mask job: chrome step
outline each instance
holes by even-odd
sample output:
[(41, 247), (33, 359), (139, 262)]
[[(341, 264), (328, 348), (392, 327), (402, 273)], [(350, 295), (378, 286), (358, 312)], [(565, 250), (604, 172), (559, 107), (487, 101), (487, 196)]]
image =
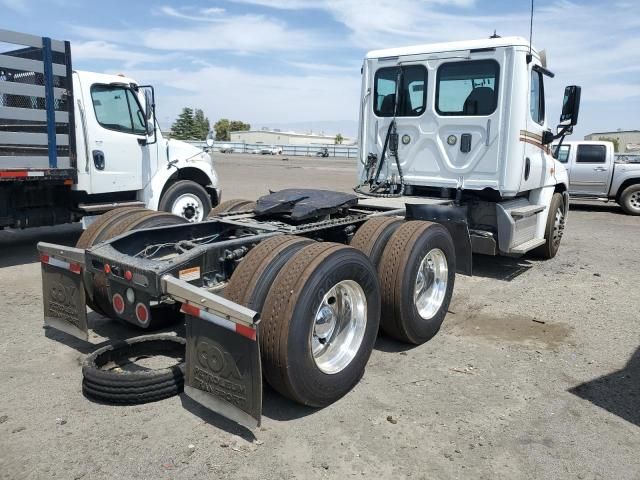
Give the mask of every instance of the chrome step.
[(545, 205), (527, 205), (525, 206), (517, 207), (509, 210), (511, 217), (515, 219), (519, 219), (529, 217), (541, 212), (545, 209)]
[(516, 254), (524, 254), (544, 244), (546, 240), (544, 239), (538, 239), (534, 238), (516, 246), (510, 249), (509, 253)]

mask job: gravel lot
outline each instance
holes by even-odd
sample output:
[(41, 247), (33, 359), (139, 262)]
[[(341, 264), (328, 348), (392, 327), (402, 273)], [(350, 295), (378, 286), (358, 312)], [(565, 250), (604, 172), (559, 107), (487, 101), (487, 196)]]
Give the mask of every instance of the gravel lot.
[[(640, 298), (637, 291), (640, 284), (640, 218), (625, 216), (616, 206), (574, 205), (559, 255), (552, 261), (475, 257), (475, 277), (458, 276), (451, 310), (440, 333), (429, 343), (414, 349), (380, 336), (362, 382), (348, 396), (322, 411), (300, 407), (266, 390), (262, 428), (248, 431), (202, 409), (183, 396), (143, 406), (119, 407), (93, 403), (82, 396), (80, 365), (85, 355), (106, 339), (134, 336), (134, 331), (91, 313), (91, 345), (42, 326), (40, 272), (35, 246), (39, 240), (73, 245), (80, 233), (78, 225), (0, 233), (0, 289), (2, 293), (0, 363), (0, 479), (24, 479), (319, 478), (640, 479)], [(225, 198), (255, 198), (271, 189), (297, 185), (348, 190), (354, 183), (353, 161), (233, 155), (215, 156)]]

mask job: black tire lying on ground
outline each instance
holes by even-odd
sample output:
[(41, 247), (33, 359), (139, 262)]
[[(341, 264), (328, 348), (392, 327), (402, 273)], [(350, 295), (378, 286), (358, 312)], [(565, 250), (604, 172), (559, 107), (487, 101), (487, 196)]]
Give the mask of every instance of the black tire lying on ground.
[(253, 210), (256, 206), (256, 202), (244, 199), (233, 199), (222, 202), (212, 209), (209, 214), (207, 218), (211, 218), (221, 213), (224, 213), (236, 211)]
[[(138, 337), (115, 342), (96, 350), (85, 359), (82, 369), (83, 377), (82, 389), (85, 396), (101, 402), (125, 405), (138, 404), (156, 401), (176, 395), (183, 391), (185, 366), (184, 362), (186, 343), (184, 338), (166, 334), (157, 334)], [(158, 355), (167, 356), (177, 359), (178, 363), (172, 366), (158, 369), (152, 369), (137, 365), (134, 361)]]
[(308, 244), (292, 256), (278, 274), (268, 294), (262, 310), (262, 318), (258, 333), (264, 375), (270, 385), (281, 394), (301, 404), (316, 407), (323, 407), (336, 401), (350, 391), (361, 378), (377, 337), (380, 317), (380, 291), (375, 270), (366, 255), (354, 248), (330, 242)]

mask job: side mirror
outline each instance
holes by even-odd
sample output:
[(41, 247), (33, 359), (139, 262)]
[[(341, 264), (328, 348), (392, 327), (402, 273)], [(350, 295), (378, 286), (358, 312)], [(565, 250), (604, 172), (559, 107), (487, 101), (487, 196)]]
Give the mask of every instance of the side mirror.
[(560, 118), (560, 126), (572, 126), (577, 124), (580, 103), (581, 87), (577, 86), (566, 86), (564, 94), (562, 112)]
[(562, 125), (558, 125), (557, 128), (557, 136), (564, 135), (569, 135), (573, 133), (573, 127), (571, 126), (567, 127)]
[(146, 89), (144, 93), (145, 97), (145, 111), (146, 117), (148, 121), (152, 120), (153, 116), (153, 111), (155, 106), (153, 97), (152, 92), (150, 89)]
[(209, 148), (213, 147), (214, 143), (213, 132), (210, 131), (207, 136), (206, 139), (206, 144)]

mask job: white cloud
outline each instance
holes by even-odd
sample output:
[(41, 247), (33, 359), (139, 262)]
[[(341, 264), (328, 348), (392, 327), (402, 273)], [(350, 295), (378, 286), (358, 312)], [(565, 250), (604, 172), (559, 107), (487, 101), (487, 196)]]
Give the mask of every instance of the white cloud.
[(159, 9), (163, 14), (169, 16), (186, 20), (204, 22), (211, 22), (222, 21), (221, 15), (225, 14), (225, 9), (216, 7), (195, 10), (190, 9), (185, 12), (170, 6), (163, 6)]
[(321, 73), (310, 73), (305, 75), (279, 74), (257, 74), (220, 66), (210, 66), (188, 71), (180, 69), (144, 69), (127, 71), (127, 74), (139, 81), (156, 84), (159, 119), (167, 123), (167, 119), (173, 119), (182, 107), (189, 105), (202, 108), (210, 118), (216, 119), (223, 117), (239, 119), (255, 123), (337, 120), (352, 120), (357, 118), (360, 81), (359, 70), (353, 75)]
[(127, 68), (138, 65), (142, 63), (153, 63), (168, 59), (167, 55), (151, 54), (132, 51), (129, 49), (123, 48), (111, 43), (99, 40), (81, 42), (83, 41), (72, 42), (72, 55), (75, 60), (85, 61), (96, 60), (106, 60), (122, 62), (123, 66)]
[(24, 0), (0, 0), (0, 6), (8, 9), (20, 14), (25, 14), (29, 12), (29, 8), (27, 4)]

